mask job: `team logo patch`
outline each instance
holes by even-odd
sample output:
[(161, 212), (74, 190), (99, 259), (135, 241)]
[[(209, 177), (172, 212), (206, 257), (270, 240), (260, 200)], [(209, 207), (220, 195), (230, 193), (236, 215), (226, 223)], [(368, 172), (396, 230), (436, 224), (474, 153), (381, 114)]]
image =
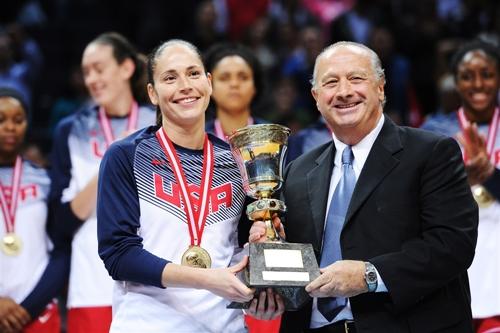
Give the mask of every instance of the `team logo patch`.
[[(159, 199), (182, 209), (181, 202), (181, 194), (179, 184), (168, 182), (168, 189), (166, 189), (163, 177), (153, 172), (155, 196)], [(225, 207), (227, 209), (231, 207), (232, 199), (232, 183), (226, 183), (212, 188), (210, 193), (209, 204), (210, 213), (217, 213), (221, 207)], [(196, 211), (199, 209), (199, 199), (200, 187), (193, 184), (188, 184), (188, 187), (194, 207)]]
[[(20, 202), (24, 202), (28, 200), (29, 199), (36, 199), (38, 195), (38, 186), (35, 184), (25, 184), (27, 185), (22, 185), (19, 190), (19, 198)], [(12, 187), (10, 186), (5, 186), (3, 187), (2, 187), (4, 192), (6, 196), (6, 201), (10, 202), (12, 195)]]

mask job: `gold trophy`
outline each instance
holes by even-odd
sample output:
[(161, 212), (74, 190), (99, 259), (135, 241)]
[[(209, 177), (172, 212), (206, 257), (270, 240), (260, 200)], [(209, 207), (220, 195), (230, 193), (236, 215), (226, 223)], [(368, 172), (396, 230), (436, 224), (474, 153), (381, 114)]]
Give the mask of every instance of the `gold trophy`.
[[(247, 217), (253, 221), (263, 221), (266, 225), (266, 235), (267, 241), (263, 243), (250, 243), (249, 248), (249, 263), (243, 279), (250, 286), (259, 289), (272, 287), (283, 297), (286, 310), (296, 310), (306, 303), (310, 298), (303, 288), (320, 274), (314, 252), (311, 244), (287, 243), (281, 240), (272, 223), (272, 217), (275, 213), (282, 214), (286, 211), (285, 203), (271, 196), (280, 189), (283, 181), (282, 173), (288, 138), (290, 130), (283, 126), (274, 124), (249, 125), (236, 131), (228, 137), (233, 155), (240, 170), (245, 191), (251, 198), (258, 199), (247, 206)], [(232, 303), (229, 307), (238, 307), (237, 303)]]

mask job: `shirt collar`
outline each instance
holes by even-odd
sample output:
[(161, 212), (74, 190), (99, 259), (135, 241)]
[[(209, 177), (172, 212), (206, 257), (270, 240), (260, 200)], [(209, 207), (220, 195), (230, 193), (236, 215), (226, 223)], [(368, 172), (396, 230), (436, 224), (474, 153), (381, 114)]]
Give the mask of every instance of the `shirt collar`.
[[(354, 155), (354, 164), (358, 166), (360, 170), (364, 164), (373, 145), (381, 130), (384, 123), (385, 117), (383, 113), (376, 125), (360, 142), (355, 145), (351, 147)], [(332, 131), (332, 135), (336, 150), (334, 162), (335, 167), (341, 167), (341, 157), (343, 151), (347, 145), (338, 139)]]

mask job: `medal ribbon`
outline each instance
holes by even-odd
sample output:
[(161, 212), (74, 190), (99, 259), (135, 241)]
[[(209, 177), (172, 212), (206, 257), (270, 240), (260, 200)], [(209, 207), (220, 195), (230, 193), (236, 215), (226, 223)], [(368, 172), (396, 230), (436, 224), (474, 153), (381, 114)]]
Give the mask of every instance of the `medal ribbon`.
[(175, 178), (181, 189), (181, 193), (184, 204), (184, 209), (188, 224), (191, 241), (191, 245), (198, 246), (201, 244), (201, 240), (209, 210), (209, 200), (210, 196), (214, 165), (214, 151), (213, 146), (205, 133), (203, 152), (203, 166), (202, 177), (200, 187), (198, 212), (192, 203), (189, 189), (182, 166), (173, 144), (166, 134), (162, 127), (156, 132), (156, 136), (172, 168)]
[[(500, 111), (498, 107), (496, 107), (492, 118), (489, 125), (486, 144), (487, 152), (491, 162), (495, 165), (495, 157), (493, 153), (495, 144), (500, 117)], [(459, 122), (460, 128), (464, 134), (465, 127), (470, 124), (466, 117), (464, 110), (460, 108), (457, 114)], [(464, 150), (463, 157), (465, 162), (467, 161), (467, 157)]]
[[(227, 141), (227, 137), (224, 133), (219, 119), (215, 119), (214, 122), (215, 133), (217, 137), (225, 141)], [(254, 123), (254, 119), (251, 117), (249, 117), (248, 120), (247, 125), (253, 125)]]
[(16, 213), (19, 194), (19, 190), (21, 181), (22, 167), (22, 160), (20, 156), (17, 155), (13, 171), (12, 182), (11, 199), (9, 204), (7, 198), (6, 191), (3, 185), (0, 180), (0, 205), (4, 218), (6, 233), (13, 233), (15, 228), (15, 217)]
[[(105, 111), (104, 107), (99, 107), (99, 122), (103, 131), (107, 148), (114, 140), (114, 136), (110, 121)], [(133, 101), (130, 113), (129, 112), (127, 127), (127, 131), (132, 131), (137, 128), (138, 116), (138, 105), (136, 101)]]

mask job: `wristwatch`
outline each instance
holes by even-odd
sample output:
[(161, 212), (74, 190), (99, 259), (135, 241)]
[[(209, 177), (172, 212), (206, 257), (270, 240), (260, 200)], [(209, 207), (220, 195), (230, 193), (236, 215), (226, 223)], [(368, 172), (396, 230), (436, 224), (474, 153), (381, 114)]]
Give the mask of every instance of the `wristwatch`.
[(365, 281), (367, 285), (368, 289), (368, 292), (373, 292), (377, 289), (378, 281), (377, 273), (375, 268), (374, 265), (368, 262), (365, 262)]

